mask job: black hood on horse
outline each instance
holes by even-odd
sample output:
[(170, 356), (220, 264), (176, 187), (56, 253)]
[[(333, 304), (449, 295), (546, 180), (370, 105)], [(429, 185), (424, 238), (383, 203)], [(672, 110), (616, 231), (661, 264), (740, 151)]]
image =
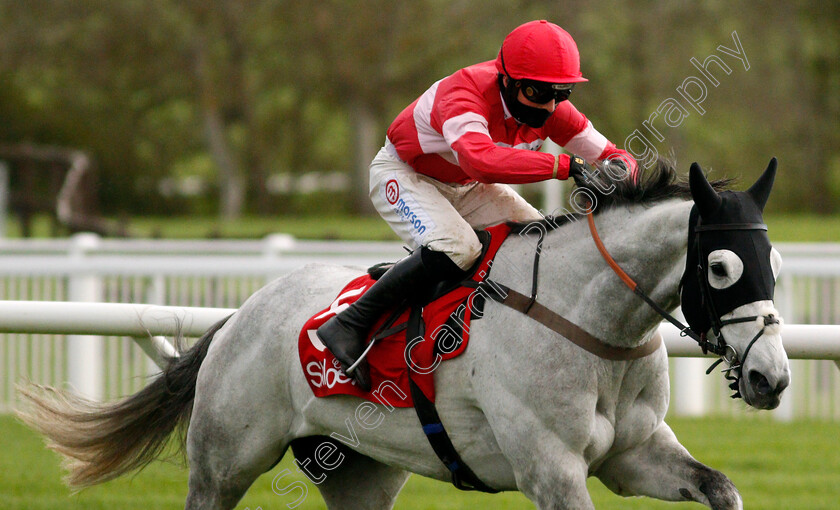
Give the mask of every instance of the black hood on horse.
[[(699, 334), (704, 334), (724, 315), (743, 305), (756, 301), (773, 299), (775, 281), (770, 261), (772, 246), (768, 237), (762, 214), (774, 180), (776, 169), (775, 157), (757, 182), (746, 192), (728, 191), (716, 192), (706, 179), (699, 165), (692, 165), (690, 173), (690, 185), (695, 204), (690, 213), (686, 265), (682, 280), (681, 303), (683, 313), (692, 330)], [(743, 263), (745, 269), (736, 282), (725, 288), (715, 288), (709, 284), (709, 271), (716, 271), (714, 265), (709, 264), (709, 254), (720, 250), (726, 250), (734, 253)], [(702, 235), (711, 230), (716, 231), (714, 236)]]

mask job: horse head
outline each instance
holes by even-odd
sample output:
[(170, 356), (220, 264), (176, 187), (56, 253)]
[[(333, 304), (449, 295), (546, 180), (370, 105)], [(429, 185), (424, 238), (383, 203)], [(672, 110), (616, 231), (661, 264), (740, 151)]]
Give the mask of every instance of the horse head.
[(727, 191), (717, 192), (706, 179), (700, 166), (696, 162), (691, 166), (689, 178), (691, 193), (695, 203), (690, 213), (687, 257), (680, 298), (683, 313), (693, 331), (708, 339), (707, 348), (720, 355), (730, 366), (726, 370), (736, 397), (742, 396), (749, 405), (761, 409), (773, 409), (779, 405), (781, 394), (790, 382), (789, 363), (781, 341), (781, 319), (773, 303), (775, 282), (781, 263), (781, 257), (770, 243), (762, 215), (773, 184), (777, 163), (774, 157), (756, 183), (745, 192)]

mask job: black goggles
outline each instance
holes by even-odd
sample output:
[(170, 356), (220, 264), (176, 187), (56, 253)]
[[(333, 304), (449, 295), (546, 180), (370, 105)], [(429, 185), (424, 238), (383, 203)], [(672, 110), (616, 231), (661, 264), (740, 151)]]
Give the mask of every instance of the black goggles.
[(551, 83), (524, 79), (515, 81), (526, 99), (537, 104), (544, 104), (554, 100), (559, 103), (568, 99), (575, 85), (574, 83), (563, 84)]

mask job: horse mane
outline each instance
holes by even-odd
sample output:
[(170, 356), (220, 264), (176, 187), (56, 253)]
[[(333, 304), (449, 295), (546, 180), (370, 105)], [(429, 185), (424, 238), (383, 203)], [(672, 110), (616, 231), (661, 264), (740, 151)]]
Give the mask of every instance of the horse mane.
[[(586, 190), (585, 195), (596, 199), (595, 214), (621, 206), (638, 205), (645, 207), (651, 207), (666, 200), (672, 199), (691, 200), (691, 193), (687, 175), (678, 177), (675, 165), (671, 160), (660, 157), (649, 167), (640, 166), (640, 173), (638, 181), (608, 181), (604, 184), (596, 185), (590, 182), (578, 187)], [(548, 231), (584, 217), (582, 213), (569, 213), (561, 216), (550, 215), (537, 222), (511, 222), (512, 232), (531, 231), (535, 223), (542, 224)], [(735, 180), (731, 178), (708, 181), (717, 192), (728, 189)], [(607, 173), (602, 171), (598, 175), (603, 177)]]

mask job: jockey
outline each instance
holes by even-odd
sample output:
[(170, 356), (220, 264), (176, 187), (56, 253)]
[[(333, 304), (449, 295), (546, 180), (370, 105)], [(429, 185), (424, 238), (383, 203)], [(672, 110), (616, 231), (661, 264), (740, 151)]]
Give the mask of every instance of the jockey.
[[(440, 281), (463, 277), (479, 257), (483, 248), (474, 230), (507, 221), (533, 221), (543, 217), (508, 185), (581, 176), (587, 163), (620, 157), (632, 177), (638, 168), (634, 159), (598, 132), (589, 120), (567, 100), (576, 84), (587, 81), (580, 72), (579, 55), (575, 40), (559, 26), (543, 20), (528, 22), (514, 29), (505, 39), (496, 59), (465, 68), (435, 83), (397, 116), (387, 131), (386, 143), (370, 165), (370, 198), (380, 214), (403, 240), (418, 249), (388, 270), (359, 300), (332, 318), (317, 330), (318, 336), (347, 371), (363, 353), (370, 328), (380, 315), (412, 295), (425, 293)], [(364, 360), (349, 373), (361, 388), (370, 390), (369, 368)], [(548, 137), (574, 155), (537, 152)]]

